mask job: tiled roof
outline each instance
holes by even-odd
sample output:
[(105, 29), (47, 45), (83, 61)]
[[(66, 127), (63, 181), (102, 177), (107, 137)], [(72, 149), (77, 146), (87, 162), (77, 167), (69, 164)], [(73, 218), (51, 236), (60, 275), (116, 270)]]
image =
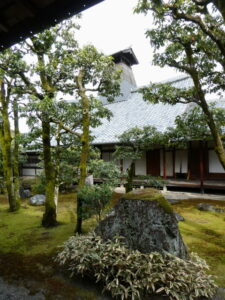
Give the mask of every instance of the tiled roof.
[[(102, 125), (92, 130), (92, 134), (94, 138), (93, 144), (103, 144), (118, 143), (118, 136), (122, 134), (125, 131), (134, 127), (152, 126), (156, 127), (159, 131), (164, 132), (167, 128), (175, 125), (175, 120), (177, 116), (183, 114), (187, 110), (194, 106), (192, 103), (188, 104), (180, 104), (172, 105), (160, 103), (156, 104), (152, 104), (144, 101), (141, 94), (134, 92), (130, 94), (127, 100), (104, 105), (113, 113), (113, 116), (109, 122), (106, 118), (102, 120)], [(165, 81), (179, 88), (187, 88), (192, 86), (192, 80), (186, 76), (180, 76), (180, 77)], [(216, 102), (219, 103), (219, 106), (225, 108), (225, 99), (217, 99)]]
[(128, 100), (105, 105), (113, 114), (113, 116), (109, 122), (106, 118), (102, 120), (102, 125), (92, 130), (92, 134), (95, 136), (93, 143), (96, 144), (101, 144), (114, 143), (118, 142), (118, 136), (122, 134), (124, 131), (134, 127), (141, 127), (150, 125), (155, 127), (162, 132), (166, 130), (167, 127), (174, 125), (175, 117), (185, 112), (187, 105), (181, 104), (172, 105), (159, 103), (160, 104), (151, 104), (144, 101), (141, 95), (137, 93), (133, 93)]

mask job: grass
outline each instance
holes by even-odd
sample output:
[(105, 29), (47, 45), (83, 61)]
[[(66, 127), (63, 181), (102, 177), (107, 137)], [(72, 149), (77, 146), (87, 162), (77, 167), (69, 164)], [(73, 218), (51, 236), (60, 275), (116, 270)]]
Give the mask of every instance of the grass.
[(71, 194), (60, 198), (58, 220), (61, 225), (54, 228), (46, 229), (40, 226), (43, 213), (43, 206), (31, 206), (24, 202), (22, 203), (21, 208), (18, 212), (9, 213), (7, 204), (1, 196), (0, 203), (1, 201), (0, 209), (0, 227), (1, 231), (0, 240), (0, 248), (2, 253), (13, 252), (24, 254), (34, 255), (40, 253), (45, 254), (50, 253), (55, 250), (57, 244), (59, 245), (63, 243), (68, 237), (72, 235), (75, 227), (75, 194)]
[[(40, 226), (43, 213), (43, 207), (39, 207), (29, 206), (25, 200), (19, 212), (11, 213), (7, 212), (8, 206), (6, 200), (3, 196), (0, 196), (0, 255), (6, 257), (13, 254), (13, 260), (17, 256), (18, 261), (32, 258), (36, 261), (37, 257), (41, 257), (44, 262), (54, 255), (58, 248), (69, 236), (73, 235), (76, 221), (75, 208), (76, 210), (75, 193), (60, 195), (58, 211), (58, 220), (61, 224), (55, 228), (47, 229)], [(180, 230), (186, 244), (187, 244), (189, 251), (198, 253), (198, 255), (206, 260), (210, 267), (210, 273), (217, 276), (216, 281), (220, 287), (225, 287), (225, 214), (199, 211), (196, 207), (197, 203), (206, 202), (225, 209), (225, 202), (221, 201), (191, 200), (189, 201), (185, 200), (173, 206), (174, 210), (181, 214), (186, 220), (179, 223)], [(96, 226), (96, 219), (93, 217), (84, 221), (83, 229), (85, 233)], [(115, 204), (119, 195), (115, 194), (112, 200)], [(0, 267), (0, 273), (4, 271)]]
[(199, 203), (206, 202), (221, 208), (225, 209), (225, 201), (195, 200), (188, 200), (190, 201), (183, 200), (180, 204), (174, 205), (174, 209), (179, 213), (185, 218), (185, 222), (180, 222), (179, 225), (181, 233), (186, 244), (190, 252), (196, 252), (202, 258), (204, 258), (210, 267), (209, 273), (217, 276), (215, 280), (220, 287), (225, 287), (225, 217), (225, 213), (219, 213), (199, 211), (195, 206)]

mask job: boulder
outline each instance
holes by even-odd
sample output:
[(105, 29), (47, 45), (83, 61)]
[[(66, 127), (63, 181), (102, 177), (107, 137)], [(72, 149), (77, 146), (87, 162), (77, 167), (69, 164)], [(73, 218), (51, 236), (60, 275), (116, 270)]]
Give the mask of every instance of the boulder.
[(224, 209), (218, 208), (217, 208), (214, 206), (207, 203), (199, 203), (197, 206), (198, 209), (202, 211), (207, 211), (214, 212), (223, 213), (225, 212)]
[(177, 221), (180, 222), (181, 221), (185, 221), (184, 217), (177, 213), (174, 213), (175, 216)]
[(31, 195), (31, 193), (29, 189), (25, 189), (22, 187), (20, 187), (19, 192), (20, 198), (25, 199), (25, 198), (29, 198)]
[(173, 205), (180, 204), (181, 201), (176, 199), (167, 199), (168, 202)]
[(105, 219), (101, 221), (95, 231), (99, 235), (105, 240), (109, 239), (112, 240), (117, 236), (122, 236), (125, 243), (129, 248), (145, 253), (156, 251), (162, 253), (170, 253), (184, 259), (188, 258), (187, 250), (184, 244), (178, 228), (178, 224), (171, 206), (158, 190), (151, 189), (136, 190), (126, 194), (120, 198), (113, 210)]
[(29, 204), (35, 206), (44, 205), (45, 201), (45, 195), (40, 194), (36, 194), (38, 195), (35, 195), (29, 199)]

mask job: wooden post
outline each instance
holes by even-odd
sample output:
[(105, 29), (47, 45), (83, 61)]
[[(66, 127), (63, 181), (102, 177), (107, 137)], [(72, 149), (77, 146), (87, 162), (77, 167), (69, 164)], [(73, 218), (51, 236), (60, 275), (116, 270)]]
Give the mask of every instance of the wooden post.
[(187, 176), (187, 180), (190, 180), (192, 175), (191, 173), (190, 162), (191, 158), (190, 153), (192, 145), (191, 141), (189, 141), (188, 150), (187, 148), (188, 154), (187, 153), (188, 157), (188, 169)]
[(173, 153), (172, 151), (173, 159), (173, 178), (176, 178), (175, 167), (176, 153), (176, 151), (174, 147), (173, 149)]
[(204, 142), (200, 141), (200, 188), (202, 195), (204, 192), (204, 164), (203, 149), (203, 143)]
[(120, 159), (120, 170), (122, 174), (123, 171), (123, 159)]
[(165, 148), (163, 148), (163, 178), (166, 179), (166, 157)]

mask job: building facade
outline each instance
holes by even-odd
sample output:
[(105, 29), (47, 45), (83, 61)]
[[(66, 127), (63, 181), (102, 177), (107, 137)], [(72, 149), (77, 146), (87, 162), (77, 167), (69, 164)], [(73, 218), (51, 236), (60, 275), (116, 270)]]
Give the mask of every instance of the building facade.
[[(132, 65), (137, 64), (138, 62), (131, 48), (118, 52), (113, 55), (118, 68), (122, 68), (121, 96), (115, 99), (114, 103), (107, 103), (105, 99), (101, 99), (105, 105), (113, 114), (112, 120), (103, 119), (102, 125), (92, 131), (95, 138), (93, 143), (101, 149), (102, 158), (106, 161), (112, 160), (114, 150), (119, 141), (118, 136), (125, 131), (135, 127), (152, 126), (156, 127), (160, 132), (164, 132), (168, 127), (174, 127), (176, 117), (188, 111), (193, 108), (193, 104), (180, 104), (172, 105), (159, 103), (157, 104), (146, 103), (140, 94), (136, 92), (137, 88), (132, 70)], [(163, 176), (165, 178), (201, 179), (225, 179), (225, 172), (214, 150), (212, 142), (194, 141), (190, 141), (186, 149), (170, 149), (154, 146), (156, 148), (145, 152), (140, 160), (136, 160), (135, 165), (135, 175), (141, 175)], [(186, 88), (192, 86), (192, 80), (187, 76), (181, 76), (167, 81), (177, 88)], [(130, 164), (130, 160), (124, 160), (119, 162), (122, 171), (126, 170)], [(219, 106), (225, 109), (225, 99), (219, 99)]]

